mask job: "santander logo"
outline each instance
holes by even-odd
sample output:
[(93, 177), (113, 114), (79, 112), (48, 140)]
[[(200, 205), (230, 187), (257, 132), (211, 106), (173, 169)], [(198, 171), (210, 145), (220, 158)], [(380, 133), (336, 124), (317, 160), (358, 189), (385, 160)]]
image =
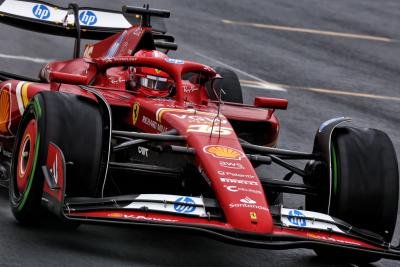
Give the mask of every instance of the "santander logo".
[(240, 202), (247, 204), (256, 204), (256, 201), (255, 201), (250, 198), (246, 196), (246, 197), (240, 200)]

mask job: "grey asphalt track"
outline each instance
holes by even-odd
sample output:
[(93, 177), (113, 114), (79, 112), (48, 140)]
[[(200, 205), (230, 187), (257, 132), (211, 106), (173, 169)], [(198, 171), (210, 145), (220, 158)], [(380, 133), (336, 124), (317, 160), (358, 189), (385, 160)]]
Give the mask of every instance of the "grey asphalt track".
[[(152, 7), (172, 10), (171, 19), (166, 22), (170, 34), (174, 35), (180, 48), (170, 56), (202, 62), (212, 66), (227, 65), (240, 70), (246, 102), (251, 102), (256, 95), (285, 98), (289, 99), (289, 109), (279, 113), (281, 128), (280, 147), (311, 152), (314, 133), (321, 122), (334, 117), (347, 116), (353, 117), (356, 125), (381, 129), (389, 134), (400, 156), (400, 2), (396, 0), (375, 1), (371, 0), (294, 0), (198, 1), (158, 0), (148, 1)], [(0, 266), (243, 266), (344, 266), (319, 261), (310, 250), (271, 251), (238, 247), (225, 244), (206, 238), (183, 233), (98, 226), (82, 226), (76, 231), (68, 231), (55, 228), (25, 228), (16, 224), (9, 210), (6, 190), (0, 189)], [(41, 65), (24, 60), (8, 59), (3, 55), (15, 55), (48, 59), (69, 59), (72, 55), (73, 40), (36, 34), (0, 25), (0, 69), (36, 77)], [(74, 1), (82, 5), (117, 9), (128, 1)], [(280, 91), (250, 87), (260, 80), (280, 84), (288, 91)], [(400, 266), (399, 262), (383, 260), (371, 266)], [(289, 206), (302, 199), (284, 196)], [(67, 1), (48, 1), (56, 4), (67, 5)], [(129, 1), (133, 5), (141, 5), (145, 1)], [(397, 226), (396, 239), (400, 236)], [(345, 37), (341, 33), (354, 34)], [(278, 28), (270, 25), (291, 27)], [(223, 23), (226, 19), (233, 23)]]

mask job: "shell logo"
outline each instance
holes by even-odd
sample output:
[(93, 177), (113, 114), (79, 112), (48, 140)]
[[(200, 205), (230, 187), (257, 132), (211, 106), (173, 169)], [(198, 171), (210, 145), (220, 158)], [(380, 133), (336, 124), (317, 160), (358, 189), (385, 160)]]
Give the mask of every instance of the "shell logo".
[(211, 145), (203, 148), (203, 151), (211, 155), (216, 158), (231, 159), (236, 160), (240, 160), (245, 157), (244, 153), (236, 149), (224, 146), (215, 145)]

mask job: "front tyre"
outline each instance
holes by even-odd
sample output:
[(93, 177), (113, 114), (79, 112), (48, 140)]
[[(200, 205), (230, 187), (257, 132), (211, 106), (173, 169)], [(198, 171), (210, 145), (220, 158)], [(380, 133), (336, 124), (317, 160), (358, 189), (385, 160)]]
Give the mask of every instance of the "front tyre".
[(69, 197), (97, 197), (100, 193), (102, 184), (100, 175), (103, 146), (103, 126), (102, 117), (97, 103), (91, 99), (72, 94), (53, 92), (41, 92), (34, 97), (25, 111), (19, 126), (14, 149), (9, 186), (10, 202), (11, 209), (15, 217), (20, 223), (28, 225), (38, 223), (41, 218), (41, 202), (43, 193), (44, 177), (41, 167), (46, 164), (48, 145), (52, 143), (56, 144), (64, 154), (66, 161), (71, 163), (66, 168), (67, 177), (65, 187), (65, 194)]
[[(399, 192), (399, 180), (397, 160), (392, 142), (384, 132), (374, 129), (347, 127), (340, 127), (335, 130), (332, 137), (331, 147), (332, 181), (330, 196), (329, 214), (350, 224), (355, 227), (375, 233), (380, 235), (386, 243), (390, 243), (393, 236), (396, 223)], [(379, 260), (381, 258), (360, 252), (352, 252), (342, 249), (317, 249), (316, 254), (330, 261), (335, 260), (359, 264), (371, 263)], [(325, 213), (328, 207), (309, 205), (312, 210)], [(319, 199), (328, 199), (329, 190), (320, 190), (323, 194)], [(312, 204), (318, 200), (311, 197), (306, 197), (306, 202)], [(328, 181), (319, 181), (319, 185), (330, 186)]]

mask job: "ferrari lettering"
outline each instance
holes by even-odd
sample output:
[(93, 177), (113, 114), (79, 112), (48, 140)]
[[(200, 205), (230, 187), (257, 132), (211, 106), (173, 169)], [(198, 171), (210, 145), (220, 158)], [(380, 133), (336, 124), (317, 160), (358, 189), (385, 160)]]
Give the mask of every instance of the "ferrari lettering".
[(263, 193), (259, 190), (250, 189), (236, 186), (224, 186), (228, 191), (233, 192), (243, 192), (257, 194), (261, 194)]
[(42, 4), (38, 4), (33, 7), (32, 12), (34, 16), (42, 20), (46, 20), (49, 19), (50, 15), (51, 15), (50, 11), (48, 7)]
[(208, 134), (225, 135), (231, 135), (232, 133), (232, 129), (227, 127), (219, 127), (217, 122), (216, 125), (212, 126), (213, 125), (190, 125), (188, 128), (187, 132), (204, 133)]
[(97, 17), (93, 11), (91, 11), (87, 10), (80, 13), (79, 19), (82, 25), (92, 26), (96, 24), (97, 22)]
[(224, 178), (220, 178), (220, 181), (226, 183), (242, 184), (247, 185), (251, 185), (258, 186), (258, 183), (255, 181), (251, 181), (235, 179)]
[(230, 176), (234, 177), (245, 178), (254, 179), (255, 177), (254, 175), (246, 174), (234, 173), (232, 172), (218, 171), (218, 174), (224, 176)]

